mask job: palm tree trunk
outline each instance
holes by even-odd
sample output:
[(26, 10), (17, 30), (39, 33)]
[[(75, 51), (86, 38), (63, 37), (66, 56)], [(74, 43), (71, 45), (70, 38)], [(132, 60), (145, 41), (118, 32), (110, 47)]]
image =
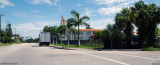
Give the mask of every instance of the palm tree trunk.
[(62, 38), (60, 34), (61, 42), (62, 45)]
[(68, 34), (68, 45), (71, 45), (69, 44), (70, 36), (70, 31)]
[(80, 46), (80, 42), (79, 35), (79, 23), (78, 25), (78, 46)]

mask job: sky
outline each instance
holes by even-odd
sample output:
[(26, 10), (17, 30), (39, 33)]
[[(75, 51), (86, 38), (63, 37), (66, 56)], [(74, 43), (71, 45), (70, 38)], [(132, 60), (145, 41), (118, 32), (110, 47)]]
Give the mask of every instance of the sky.
[[(121, 9), (127, 7), (133, 6), (135, 3), (139, 1), (140, 0), (0, 0), (0, 14), (5, 16), (2, 16), (2, 26), (3, 30), (5, 28), (7, 23), (11, 23), (12, 25), (13, 32), (14, 34), (16, 33), (21, 35), (22, 36), (26, 37), (28, 36), (33, 38), (37, 38), (39, 34), (40, 30), (42, 30), (44, 26), (48, 25), (53, 26), (59, 26), (61, 21), (61, 17), (63, 16), (67, 19), (73, 16), (69, 13), (73, 10), (75, 10), (80, 13), (81, 17), (82, 16), (86, 15), (90, 17), (90, 20), (85, 22), (90, 23), (91, 27), (95, 29), (103, 29), (105, 28), (107, 24), (114, 24), (114, 17), (116, 13), (120, 12)], [(160, 0), (142, 0), (146, 3), (156, 3), (158, 7), (159, 5), (160, 7)], [(82, 28), (86, 28), (83, 26), (79, 27)]]

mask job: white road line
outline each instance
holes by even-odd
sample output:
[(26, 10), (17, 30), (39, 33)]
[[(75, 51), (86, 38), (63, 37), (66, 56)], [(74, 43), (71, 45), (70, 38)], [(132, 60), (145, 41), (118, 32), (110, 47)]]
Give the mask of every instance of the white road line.
[(139, 54), (137, 53), (130, 52), (118, 51), (112, 51), (118, 53), (122, 53), (133, 54)]
[(131, 65), (129, 64), (115, 60), (103, 57), (94, 55), (89, 54), (81, 52), (74, 51), (70, 50), (71, 51), (77, 53), (86, 55), (91, 56), (98, 58), (107, 60), (117, 63), (124, 65)]
[(111, 52), (104, 52), (106, 53), (110, 53), (114, 54), (127, 56), (140, 58), (151, 60), (160, 60), (158, 59), (153, 59), (151, 58), (138, 56), (125, 54), (119, 54)]

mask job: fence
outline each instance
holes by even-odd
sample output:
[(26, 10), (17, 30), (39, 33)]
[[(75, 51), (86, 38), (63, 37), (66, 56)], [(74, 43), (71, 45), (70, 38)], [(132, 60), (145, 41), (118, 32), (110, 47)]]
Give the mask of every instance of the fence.
[[(100, 42), (93, 41), (87, 40), (80, 40), (81, 46), (87, 47), (100, 48), (104, 48), (104, 43), (100, 41)], [(78, 45), (78, 40), (69, 40), (69, 44), (72, 45)], [(63, 40), (62, 43), (66, 45), (68, 44), (68, 40)], [(57, 41), (60, 45), (61, 41), (60, 40)]]

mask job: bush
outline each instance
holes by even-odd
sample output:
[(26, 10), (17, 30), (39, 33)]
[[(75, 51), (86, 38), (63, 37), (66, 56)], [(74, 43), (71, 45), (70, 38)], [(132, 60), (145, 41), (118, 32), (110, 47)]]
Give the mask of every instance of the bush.
[(160, 49), (152, 47), (147, 47), (149, 48), (141, 48), (142, 51), (159, 51)]
[(156, 43), (156, 48), (160, 48), (160, 43)]

